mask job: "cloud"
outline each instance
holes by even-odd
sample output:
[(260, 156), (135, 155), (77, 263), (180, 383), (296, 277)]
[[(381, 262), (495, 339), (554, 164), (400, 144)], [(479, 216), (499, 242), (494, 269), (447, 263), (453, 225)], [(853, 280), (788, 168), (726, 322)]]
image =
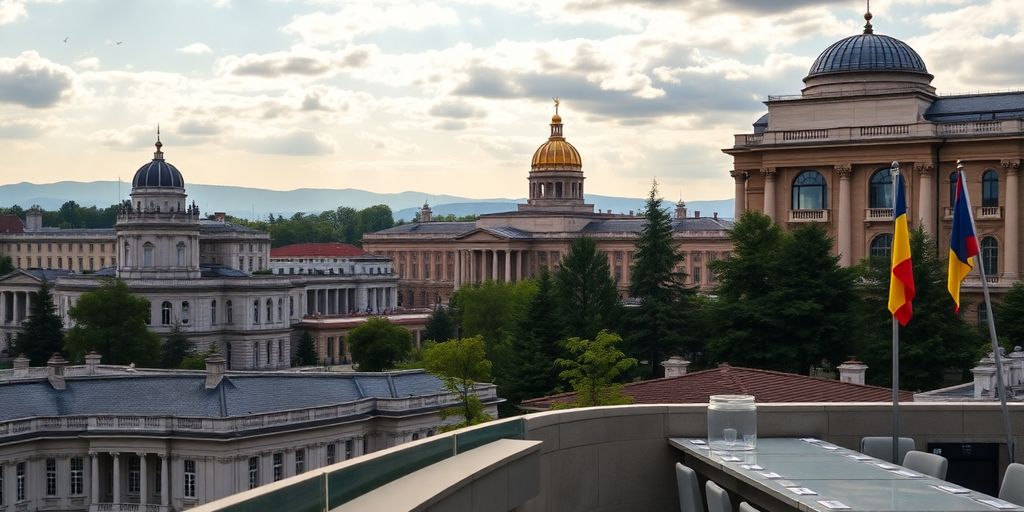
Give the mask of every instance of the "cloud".
[(76, 75), (71, 69), (43, 58), (37, 52), (27, 51), (14, 58), (0, 58), (0, 102), (12, 103), (31, 108), (46, 108), (54, 106), (62, 100), (71, 95)]
[(402, 141), (393, 137), (364, 132), (359, 134), (358, 137), (361, 141), (365, 142), (374, 150), (379, 153), (390, 156), (397, 155), (402, 155), (417, 154), (422, 152), (422, 148), (415, 144)]
[(88, 57), (75, 61), (74, 64), (80, 68), (87, 70), (96, 70), (100, 68), (101, 63), (99, 58), (95, 57)]
[(305, 76), (312, 77), (326, 75), (347, 68), (357, 68), (365, 65), (373, 52), (373, 46), (351, 46), (337, 52), (328, 52), (307, 48), (295, 48), (291, 50), (264, 54), (248, 54), (240, 57), (232, 55), (221, 60), (219, 64), (222, 73), (243, 76), (266, 78), (275, 78), (285, 76)]
[(177, 51), (181, 53), (196, 55), (207, 54), (212, 53), (212, 49), (207, 45), (202, 43), (196, 42), (180, 48), (179, 47)]
[(222, 133), (224, 129), (215, 121), (211, 120), (189, 119), (180, 123), (177, 128), (177, 133), (182, 135), (191, 136), (207, 136), (216, 135)]
[(318, 45), (350, 41), (367, 34), (396, 29), (412, 31), (420, 30), (433, 26), (458, 24), (458, 16), (454, 9), (437, 5), (412, 1), (375, 1), (348, 2), (338, 11), (334, 13), (317, 12), (298, 16), (282, 29), (285, 33), (297, 35), (307, 44)]
[(0, 25), (9, 24), (19, 20), (27, 15), (24, 1), (14, 0), (0, 0)]
[(18, 119), (14, 120), (0, 120), (0, 139), (31, 139), (36, 138), (44, 134), (49, 127), (46, 123), (37, 120), (25, 119)]
[(155, 140), (155, 127), (151, 126), (136, 125), (127, 128), (98, 130), (87, 138), (92, 141), (107, 147), (118, 150), (135, 151), (148, 146), (152, 146)]
[(485, 111), (465, 101), (459, 100), (447, 100), (435, 104), (429, 109), (428, 113), (433, 116), (454, 119), (482, 118), (486, 116)]
[(240, 149), (257, 153), (296, 156), (317, 156), (331, 154), (335, 152), (335, 144), (329, 136), (306, 130), (293, 130), (291, 131), (260, 137), (244, 139), (237, 144)]

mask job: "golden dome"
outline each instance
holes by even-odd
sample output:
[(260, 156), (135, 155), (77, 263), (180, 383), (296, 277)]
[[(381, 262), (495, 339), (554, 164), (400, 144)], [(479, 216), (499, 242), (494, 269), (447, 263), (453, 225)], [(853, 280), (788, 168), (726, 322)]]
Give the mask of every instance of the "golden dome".
[(572, 167), (578, 169), (582, 168), (582, 161), (578, 150), (564, 139), (561, 118), (556, 112), (551, 121), (551, 134), (547, 142), (541, 145), (535, 152), (532, 159), (532, 167), (536, 170), (550, 169), (555, 170), (563, 170), (567, 167)]

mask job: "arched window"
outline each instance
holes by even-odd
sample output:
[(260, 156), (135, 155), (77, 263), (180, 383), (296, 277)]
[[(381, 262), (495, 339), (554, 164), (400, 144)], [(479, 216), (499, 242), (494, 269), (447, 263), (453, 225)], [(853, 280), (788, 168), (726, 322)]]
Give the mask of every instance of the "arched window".
[(143, 267), (152, 267), (154, 264), (154, 244), (147, 242), (143, 246)]
[(998, 274), (998, 241), (993, 237), (986, 237), (982, 239), (980, 247), (981, 259), (986, 276), (994, 276)]
[(184, 242), (179, 242), (176, 247), (177, 262), (177, 266), (186, 266), (186, 247)]
[(949, 205), (951, 208), (954, 206), (956, 195), (956, 189), (958, 172), (952, 172), (949, 176)]
[(289, 315), (290, 317), (294, 316), (294, 297), (290, 296), (289, 299)]
[(273, 310), (273, 300), (268, 298), (266, 301), (266, 323), (274, 323)]
[(892, 176), (889, 168), (877, 169), (870, 179), (869, 190), (869, 208), (893, 208), (893, 195)]
[(277, 350), (277, 360), (279, 364), (280, 364), (283, 359), (283, 344), (281, 340), (277, 340), (276, 342)]
[(999, 207), (999, 177), (996, 171), (990, 169), (983, 172), (982, 183), (982, 207)]
[(257, 324), (260, 323), (260, 304), (258, 299), (253, 301), (253, 323)]
[(265, 362), (269, 367), (271, 360), (271, 342), (267, 341), (265, 346), (266, 356)]
[(181, 304), (181, 324), (188, 324), (190, 320), (190, 303), (187, 301), (183, 301)]
[(216, 325), (217, 323), (217, 301), (212, 299), (211, 304), (211, 310), (210, 308), (211, 316), (211, 325)]
[(284, 320), (283, 313), (283, 299), (279, 297), (277, 304), (277, 315), (278, 321), (282, 321)]
[(870, 245), (869, 254), (870, 258), (874, 259), (877, 258), (881, 260), (887, 261), (891, 260), (891, 253), (893, 238), (892, 234), (884, 233), (873, 238)]
[(233, 324), (233, 305), (231, 300), (227, 300), (225, 304), (225, 320), (227, 324)]
[(799, 174), (793, 183), (792, 194), (792, 209), (797, 210), (814, 210), (827, 209), (827, 186), (824, 177), (816, 171), (808, 170)]
[(171, 316), (172, 306), (169, 301), (164, 301), (161, 306), (161, 325), (170, 325), (171, 321)]

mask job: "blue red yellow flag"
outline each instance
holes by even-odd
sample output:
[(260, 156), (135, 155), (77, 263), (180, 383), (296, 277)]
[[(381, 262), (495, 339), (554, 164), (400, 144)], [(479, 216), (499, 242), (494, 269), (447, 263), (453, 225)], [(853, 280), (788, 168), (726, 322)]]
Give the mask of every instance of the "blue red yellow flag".
[(904, 326), (910, 321), (912, 314), (912, 301), (915, 295), (915, 291), (909, 239), (906, 199), (904, 189), (904, 181), (902, 175), (897, 172), (894, 177), (895, 185), (895, 199), (893, 212), (894, 226), (888, 306), (889, 310), (899, 323)]
[(965, 185), (965, 179), (963, 171), (957, 171), (957, 177), (955, 199), (953, 209), (953, 214), (948, 265), (948, 275), (947, 288), (955, 303), (955, 311), (959, 311), (960, 305), (960, 288), (963, 280), (973, 268), (974, 259), (979, 253), (979, 247), (975, 231), (969, 198)]

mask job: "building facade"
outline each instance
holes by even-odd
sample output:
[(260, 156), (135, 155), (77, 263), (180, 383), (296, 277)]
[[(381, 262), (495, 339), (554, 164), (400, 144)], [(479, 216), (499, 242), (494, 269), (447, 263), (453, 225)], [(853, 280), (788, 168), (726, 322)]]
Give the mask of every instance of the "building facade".
[[(907, 44), (895, 38), (874, 33), (869, 12), (863, 33), (842, 39), (822, 52), (810, 69), (800, 95), (767, 97), (768, 112), (754, 123), (752, 133), (736, 134), (733, 147), (722, 150), (733, 157), (737, 217), (745, 210), (761, 211), (786, 228), (809, 222), (824, 224), (835, 241), (841, 264), (849, 266), (871, 256), (889, 258), (892, 239), (892, 162), (898, 161), (907, 186), (909, 221), (935, 237), (942, 258), (949, 243), (953, 189), (951, 182), (958, 161), (962, 161), (967, 175), (967, 189), (972, 199), (984, 266), (994, 292), (1003, 292), (1020, 277), (1020, 164), (1024, 151), (1024, 92), (943, 96), (931, 85), (932, 77), (919, 55)], [(980, 293), (980, 279), (973, 273), (964, 284), (964, 294)]]
[[(454, 290), (461, 286), (486, 281), (513, 282), (537, 276), (542, 268), (555, 269), (575, 238), (586, 235), (595, 239), (599, 249), (607, 256), (610, 271), (621, 296), (627, 298), (636, 240), (645, 223), (641, 217), (597, 211), (584, 201), (584, 177), (580, 153), (565, 139), (562, 120), (557, 112), (550, 122), (550, 138), (535, 151), (528, 177), (528, 202), (518, 206), (517, 211), (482, 215), (476, 222), (432, 222), (429, 206), (424, 204), (419, 221), (364, 235), (363, 246), (369, 252), (391, 258), (399, 278), (399, 304), (408, 307), (428, 307), (447, 303)], [(685, 206), (680, 200), (673, 221), (673, 236), (685, 258), (682, 269), (687, 275), (688, 284), (706, 289), (714, 285), (708, 264), (727, 255), (732, 248), (727, 232), (733, 223), (717, 217), (688, 216)]]

